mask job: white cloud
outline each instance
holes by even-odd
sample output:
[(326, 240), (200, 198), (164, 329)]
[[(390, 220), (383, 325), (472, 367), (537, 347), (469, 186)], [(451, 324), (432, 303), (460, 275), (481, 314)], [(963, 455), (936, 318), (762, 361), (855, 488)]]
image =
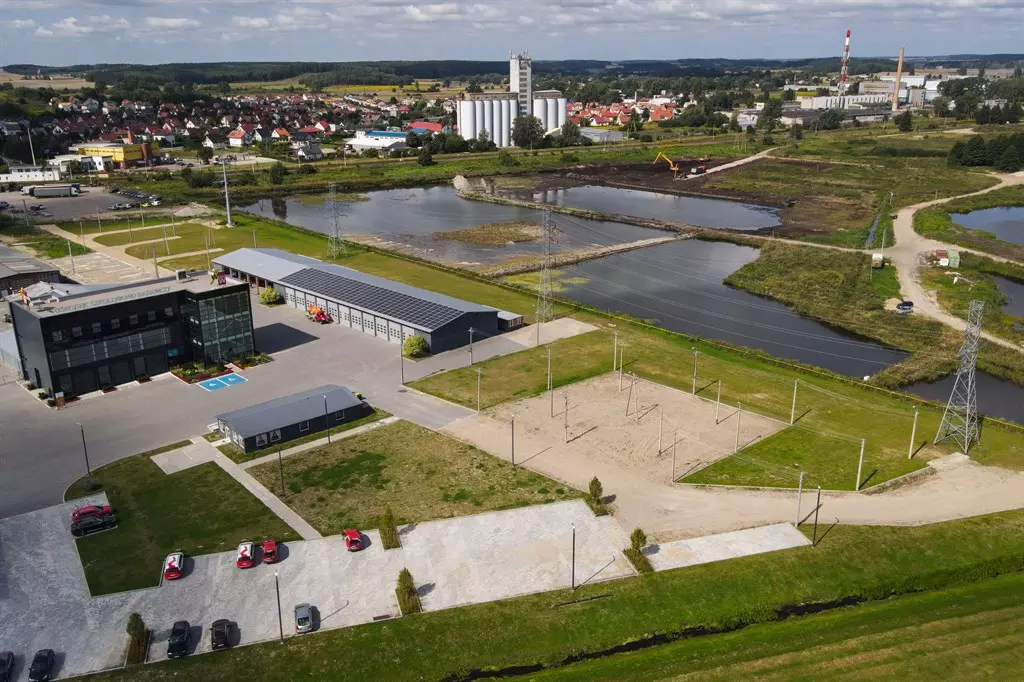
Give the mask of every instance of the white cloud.
[(264, 28), (269, 27), (270, 22), (267, 18), (261, 17), (240, 17), (235, 20), (235, 25), (245, 28)]
[(193, 19), (187, 18), (155, 17), (145, 17), (145, 25), (153, 28), (176, 29), (198, 28), (202, 26), (201, 22)]
[(96, 34), (113, 34), (122, 33), (131, 28), (130, 22), (123, 17), (115, 18), (108, 15), (90, 16), (82, 21), (73, 16), (58, 20), (47, 27), (39, 26), (34, 33), (38, 36), (81, 37)]
[(24, 20), (17, 19), (8, 21), (6, 25), (13, 29), (32, 29), (38, 26), (35, 21), (30, 19)]

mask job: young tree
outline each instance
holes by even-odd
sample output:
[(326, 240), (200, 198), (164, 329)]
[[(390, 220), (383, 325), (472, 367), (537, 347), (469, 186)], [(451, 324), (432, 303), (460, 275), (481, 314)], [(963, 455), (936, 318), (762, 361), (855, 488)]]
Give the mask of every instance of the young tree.
[(910, 132), (913, 128), (913, 114), (908, 110), (906, 110), (893, 117), (893, 122), (901, 132)]
[(560, 132), (560, 138), (563, 146), (576, 146), (579, 144), (580, 132), (579, 126), (571, 121), (567, 120), (563, 125)]
[(422, 147), (418, 157), (418, 164), (421, 166), (428, 166), (433, 165), (433, 161), (431, 152), (429, 147), (425, 146)]
[(522, 148), (540, 146), (545, 134), (541, 121), (535, 116), (528, 115), (516, 117), (512, 132), (512, 140), (515, 145)]
[(591, 480), (589, 484), (589, 495), (591, 500), (594, 504), (598, 504), (602, 503), (604, 495), (603, 494), (603, 487), (599, 479), (595, 476)]
[(800, 141), (803, 137), (803, 126), (799, 123), (794, 123), (790, 128), (789, 134), (791, 139), (795, 141)]
[(838, 129), (842, 124), (845, 118), (845, 113), (840, 109), (829, 109), (823, 112), (819, 120), (819, 128), (823, 130), (831, 130)]
[(774, 129), (778, 127), (782, 114), (782, 101), (777, 99), (770, 99), (765, 102), (765, 107), (761, 112), (758, 119), (758, 127), (763, 130), (766, 134), (770, 134)]
[(739, 123), (738, 111), (733, 111), (729, 123), (729, 132), (741, 132), (741, 127)]
[(406, 145), (410, 148), (419, 148), (421, 145), (421, 141), (419, 135), (412, 131), (408, 131), (406, 138)]
[(491, 143), (489, 134), (486, 129), (481, 129), (471, 145), (474, 152), (485, 152), (491, 149)]
[(269, 170), (269, 179), (271, 184), (276, 185), (282, 184), (287, 173), (287, 169), (282, 162), (276, 162)]
[(197, 153), (198, 157), (202, 162), (207, 163), (212, 159), (213, 155), (213, 151), (210, 147), (203, 146), (198, 149)]

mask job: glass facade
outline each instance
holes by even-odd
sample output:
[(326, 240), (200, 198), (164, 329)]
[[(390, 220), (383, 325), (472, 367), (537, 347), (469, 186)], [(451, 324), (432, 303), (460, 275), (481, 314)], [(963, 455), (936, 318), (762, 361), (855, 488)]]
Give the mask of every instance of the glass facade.
[(189, 330), (195, 359), (202, 359), (208, 363), (224, 363), (240, 356), (251, 354), (254, 350), (249, 292), (247, 291), (210, 295), (188, 301), (186, 305)]

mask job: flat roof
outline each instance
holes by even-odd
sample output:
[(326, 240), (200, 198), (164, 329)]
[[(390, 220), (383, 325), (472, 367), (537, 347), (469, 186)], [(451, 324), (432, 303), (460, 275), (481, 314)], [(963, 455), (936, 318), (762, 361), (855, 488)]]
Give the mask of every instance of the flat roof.
[[(302, 392), (278, 398), (223, 414), (217, 415), (216, 420), (225, 422), (233, 432), (245, 438), (279, 429), (322, 416), (326, 412), (331, 413), (359, 406), (363, 403), (349, 389), (332, 384), (328, 384)], [(326, 411), (324, 401), (326, 396)]]
[(59, 268), (43, 261), (8, 247), (0, 246), (0, 279), (21, 275), (46, 273), (59, 272)]
[[(215, 282), (211, 283), (210, 278), (205, 271), (190, 274), (189, 279), (179, 280), (175, 277), (167, 277), (115, 286), (103, 285), (90, 286), (88, 291), (67, 297), (55, 303), (34, 304), (26, 310), (38, 317), (50, 317), (93, 308), (98, 308), (144, 298), (185, 290), (197, 293), (220, 288)], [(240, 284), (238, 281), (228, 278), (227, 285)]]

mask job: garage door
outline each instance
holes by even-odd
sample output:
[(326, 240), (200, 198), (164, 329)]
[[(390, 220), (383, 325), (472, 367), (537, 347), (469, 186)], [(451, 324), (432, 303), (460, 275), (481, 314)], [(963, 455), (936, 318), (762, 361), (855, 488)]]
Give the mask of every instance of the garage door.
[(328, 301), (327, 306), (327, 311), (333, 322), (340, 323), (339, 311), (339, 307), (336, 303), (332, 301)]

